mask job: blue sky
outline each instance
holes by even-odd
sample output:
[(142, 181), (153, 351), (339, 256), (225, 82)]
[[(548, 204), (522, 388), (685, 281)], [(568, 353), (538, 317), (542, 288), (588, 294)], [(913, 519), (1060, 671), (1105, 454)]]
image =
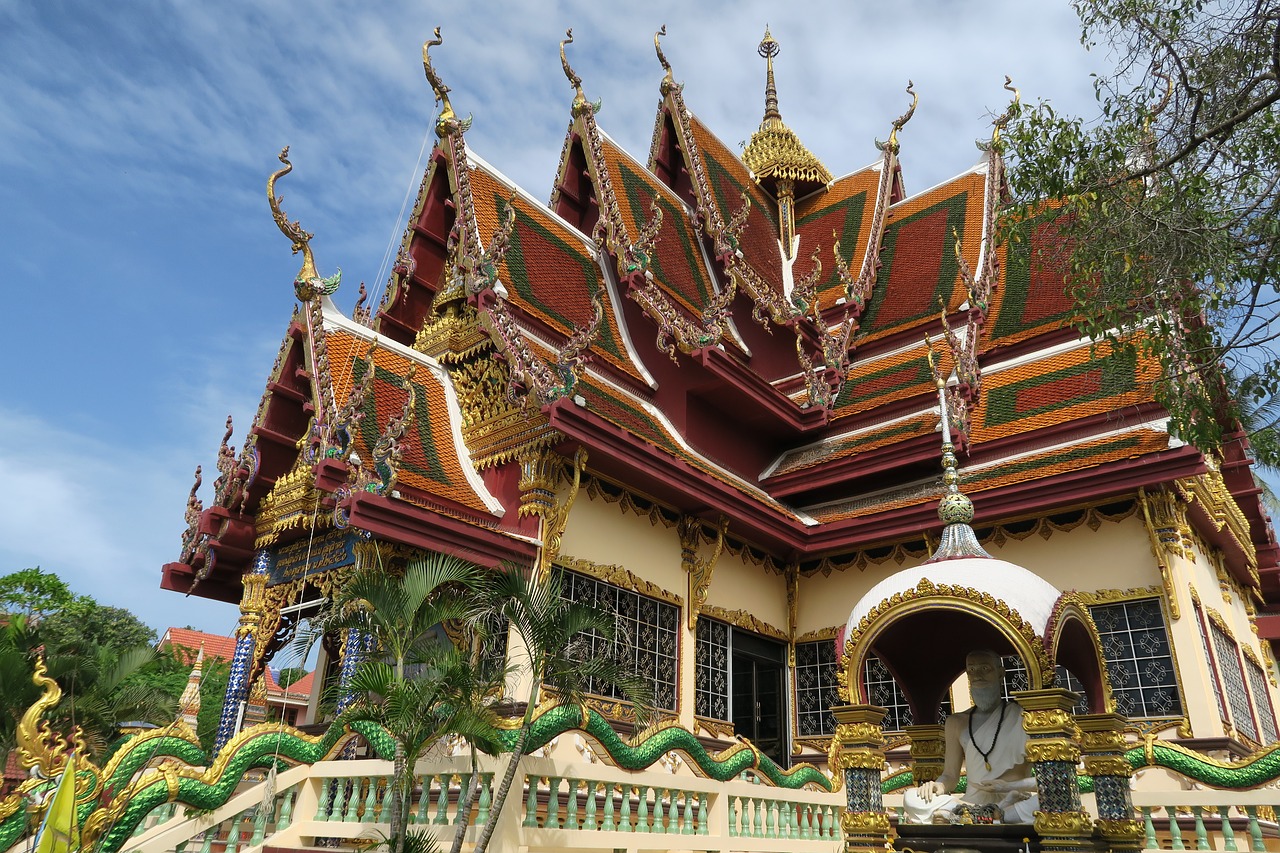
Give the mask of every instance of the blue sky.
[(296, 171), (279, 184), (287, 212), (316, 234), (312, 244), (322, 275), (344, 268), (338, 304), (349, 310), (361, 280), (379, 294), (386, 275), (385, 254), (403, 232), (402, 204), (421, 179), (419, 155), (435, 115), (432, 94), (421, 72), (421, 43), (440, 24), (446, 42), (432, 54), (458, 112), (476, 117), (467, 139), (479, 154), (540, 198), (548, 197), (573, 98), (556, 53), (565, 26), (575, 27), (569, 56), (589, 98), (603, 100), (600, 126), (642, 160), (647, 154), (662, 73), (652, 51), (652, 31), (666, 23), (664, 47), (690, 107), (731, 145), (749, 137), (762, 116), (763, 62), (754, 51), (767, 22), (782, 46), (776, 67), (783, 117), (836, 175), (876, 160), (873, 141), (906, 106), (906, 79), (914, 79), (921, 106), (900, 138), (908, 192), (920, 191), (973, 165), (992, 113), (1004, 108), (1003, 74), (1010, 74), (1029, 101), (1045, 97), (1063, 110), (1092, 115), (1089, 70), (1106, 60), (1080, 48), (1078, 24), (1067, 2), (765, 3), (592, 2), (332, 3), (131, 0), (121, 3), (0, 1), (0, 271), (10, 307), (0, 347), (10, 368), (0, 398), (0, 574), (38, 564), (105, 603), (128, 607), (156, 629), (185, 624), (222, 634), (234, 627), (237, 609), (159, 590), (160, 566), (177, 557), (186, 496), (196, 464), (212, 469), (226, 414), (234, 415), (239, 448), (295, 301), (291, 284), (299, 264), (271, 220), (263, 189), (280, 147), (289, 144)]

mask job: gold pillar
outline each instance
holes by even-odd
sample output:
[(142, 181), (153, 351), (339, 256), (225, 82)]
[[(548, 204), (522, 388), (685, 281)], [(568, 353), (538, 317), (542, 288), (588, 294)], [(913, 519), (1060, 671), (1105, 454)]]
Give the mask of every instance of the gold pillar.
[(905, 732), (910, 739), (910, 752), (912, 760), (912, 771), (914, 783), (918, 785), (924, 782), (937, 780), (944, 770), (945, 762), (944, 724), (924, 724), (905, 727)]
[(872, 705), (844, 705), (831, 708), (837, 724), (833, 742), (837, 750), (833, 769), (842, 774), (846, 795), (846, 808), (841, 817), (841, 826), (845, 832), (845, 851), (883, 851), (893, 838), (888, 814), (884, 809), (881, 777), (886, 766), (883, 735), (880, 724), (887, 712), (885, 708)]
[(1011, 694), (1024, 709), (1023, 726), (1029, 737), (1026, 749), (1026, 758), (1033, 766), (1039, 792), (1040, 809), (1036, 814), (1034, 825), (1041, 838), (1042, 849), (1049, 851), (1081, 851), (1093, 849), (1090, 840), (1093, 830), (1092, 818), (1082, 809), (1077, 771), (1081, 750), (1076, 738), (1076, 729), (1070, 711), (1079, 697), (1076, 693), (1060, 688), (1019, 691)]
[(1080, 715), (1074, 720), (1080, 731), (1080, 741), (1085, 771), (1093, 777), (1098, 816), (1096, 826), (1112, 851), (1126, 851), (1137, 850), (1143, 845), (1143, 825), (1135, 818), (1130, 791), (1131, 765), (1123, 758), (1126, 746), (1123, 734), (1127, 719), (1124, 715), (1113, 713)]

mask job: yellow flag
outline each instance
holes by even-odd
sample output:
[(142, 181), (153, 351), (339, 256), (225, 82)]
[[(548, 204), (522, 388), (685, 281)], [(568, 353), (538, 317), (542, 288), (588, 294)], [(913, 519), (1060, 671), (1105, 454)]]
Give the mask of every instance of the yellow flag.
[(65, 853), (79, 849), (79, 830), (76, 822), (75, 807), (75, 779), (74, 754), (70, 755), (55, 792), (50, 802), (36, 840), (35, 853)]

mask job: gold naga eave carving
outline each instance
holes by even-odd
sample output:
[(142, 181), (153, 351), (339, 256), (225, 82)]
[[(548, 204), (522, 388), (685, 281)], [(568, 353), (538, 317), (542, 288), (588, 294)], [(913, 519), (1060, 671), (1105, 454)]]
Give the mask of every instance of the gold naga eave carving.
[(703, 541), (703, 521), (690, 516), (683, 516), (677, 527), (681, 545), (682, 566), (688, 577), (688, 588), (687, 627), (691, 632), (695, 629), (699, 613), (705, 604), (714, 569), (724, 549), (724, 539), (728, 524), (728, 518), (721, 515), (711, 538), (712, 549), (709, 555), (699, 556), (698, 551)]
[(705, 603), (701, 609), (702, 615), (727, 623), (735, 627), (763, 635), (782, 642), (786, 642), (788, 638), (787, 632), (762, 620), (745, 610), (739, 609), (732, 610)]
[(680, 595), (641, 578), (620, 565), (600, 564), (589, 560), (560, 556), (554, 564), (561, 568), (587, 575), (601, 581), (679, 606), (683, 606), (683, 600)]
[[(582, 474), (588, 458), (587, 450), (580, 446), (576, 452), (571, 467), (554, 450), (546, 449), (526, 453), (521, 460), (520, 497), (519, 516), (535, 515), (540, 519), (542, 545), (539, 551), (536, 571), (540, 582), (545, 582), (550, 576), (551, 567), (559, 555), (563, 535), (573, 505), (579, 492)], [(568, 492), (562, 497), (557, 497), (557, 487), (567, 468), (570, 482)]]
[(1253, 544), (1249, 522), (1226, 486), (1220, 471), (1213, 469), (1196, 477), (1177, 480), (1175, 485), (1180, 496), (1189, 504), (1199, 502), (1216, 530), (1226, 532), (1244, 554), (1255, 584), (1259, 582), (1256, 573), (1257, 558), (1256, 549)]
[(1176, 496), (1166, 492), (1161, 492), (1149, 495), (1144, 489), (1139, 489), (1139, 501), (1142, 508), (1144, 524), (1149, 537), (1153, 556), (1159, 569), (1165, 596), (1168, 601), (1171, 619), (1177, 620), (1180, 616), (1172, 573), (1170, 558), (1195, 559), (1190, 544), (1190, 529), (1186, 522), (1185, 507)]

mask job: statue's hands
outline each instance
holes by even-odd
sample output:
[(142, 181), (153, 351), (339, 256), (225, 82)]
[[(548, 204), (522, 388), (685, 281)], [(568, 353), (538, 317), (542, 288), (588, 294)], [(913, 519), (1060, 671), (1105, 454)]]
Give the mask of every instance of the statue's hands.
[(937, 781), (926, 781), (918, 786), (916, 790), (917, 794), (923, 802), (928, 803), (932, 801), (934, 797), (944, 792)]

